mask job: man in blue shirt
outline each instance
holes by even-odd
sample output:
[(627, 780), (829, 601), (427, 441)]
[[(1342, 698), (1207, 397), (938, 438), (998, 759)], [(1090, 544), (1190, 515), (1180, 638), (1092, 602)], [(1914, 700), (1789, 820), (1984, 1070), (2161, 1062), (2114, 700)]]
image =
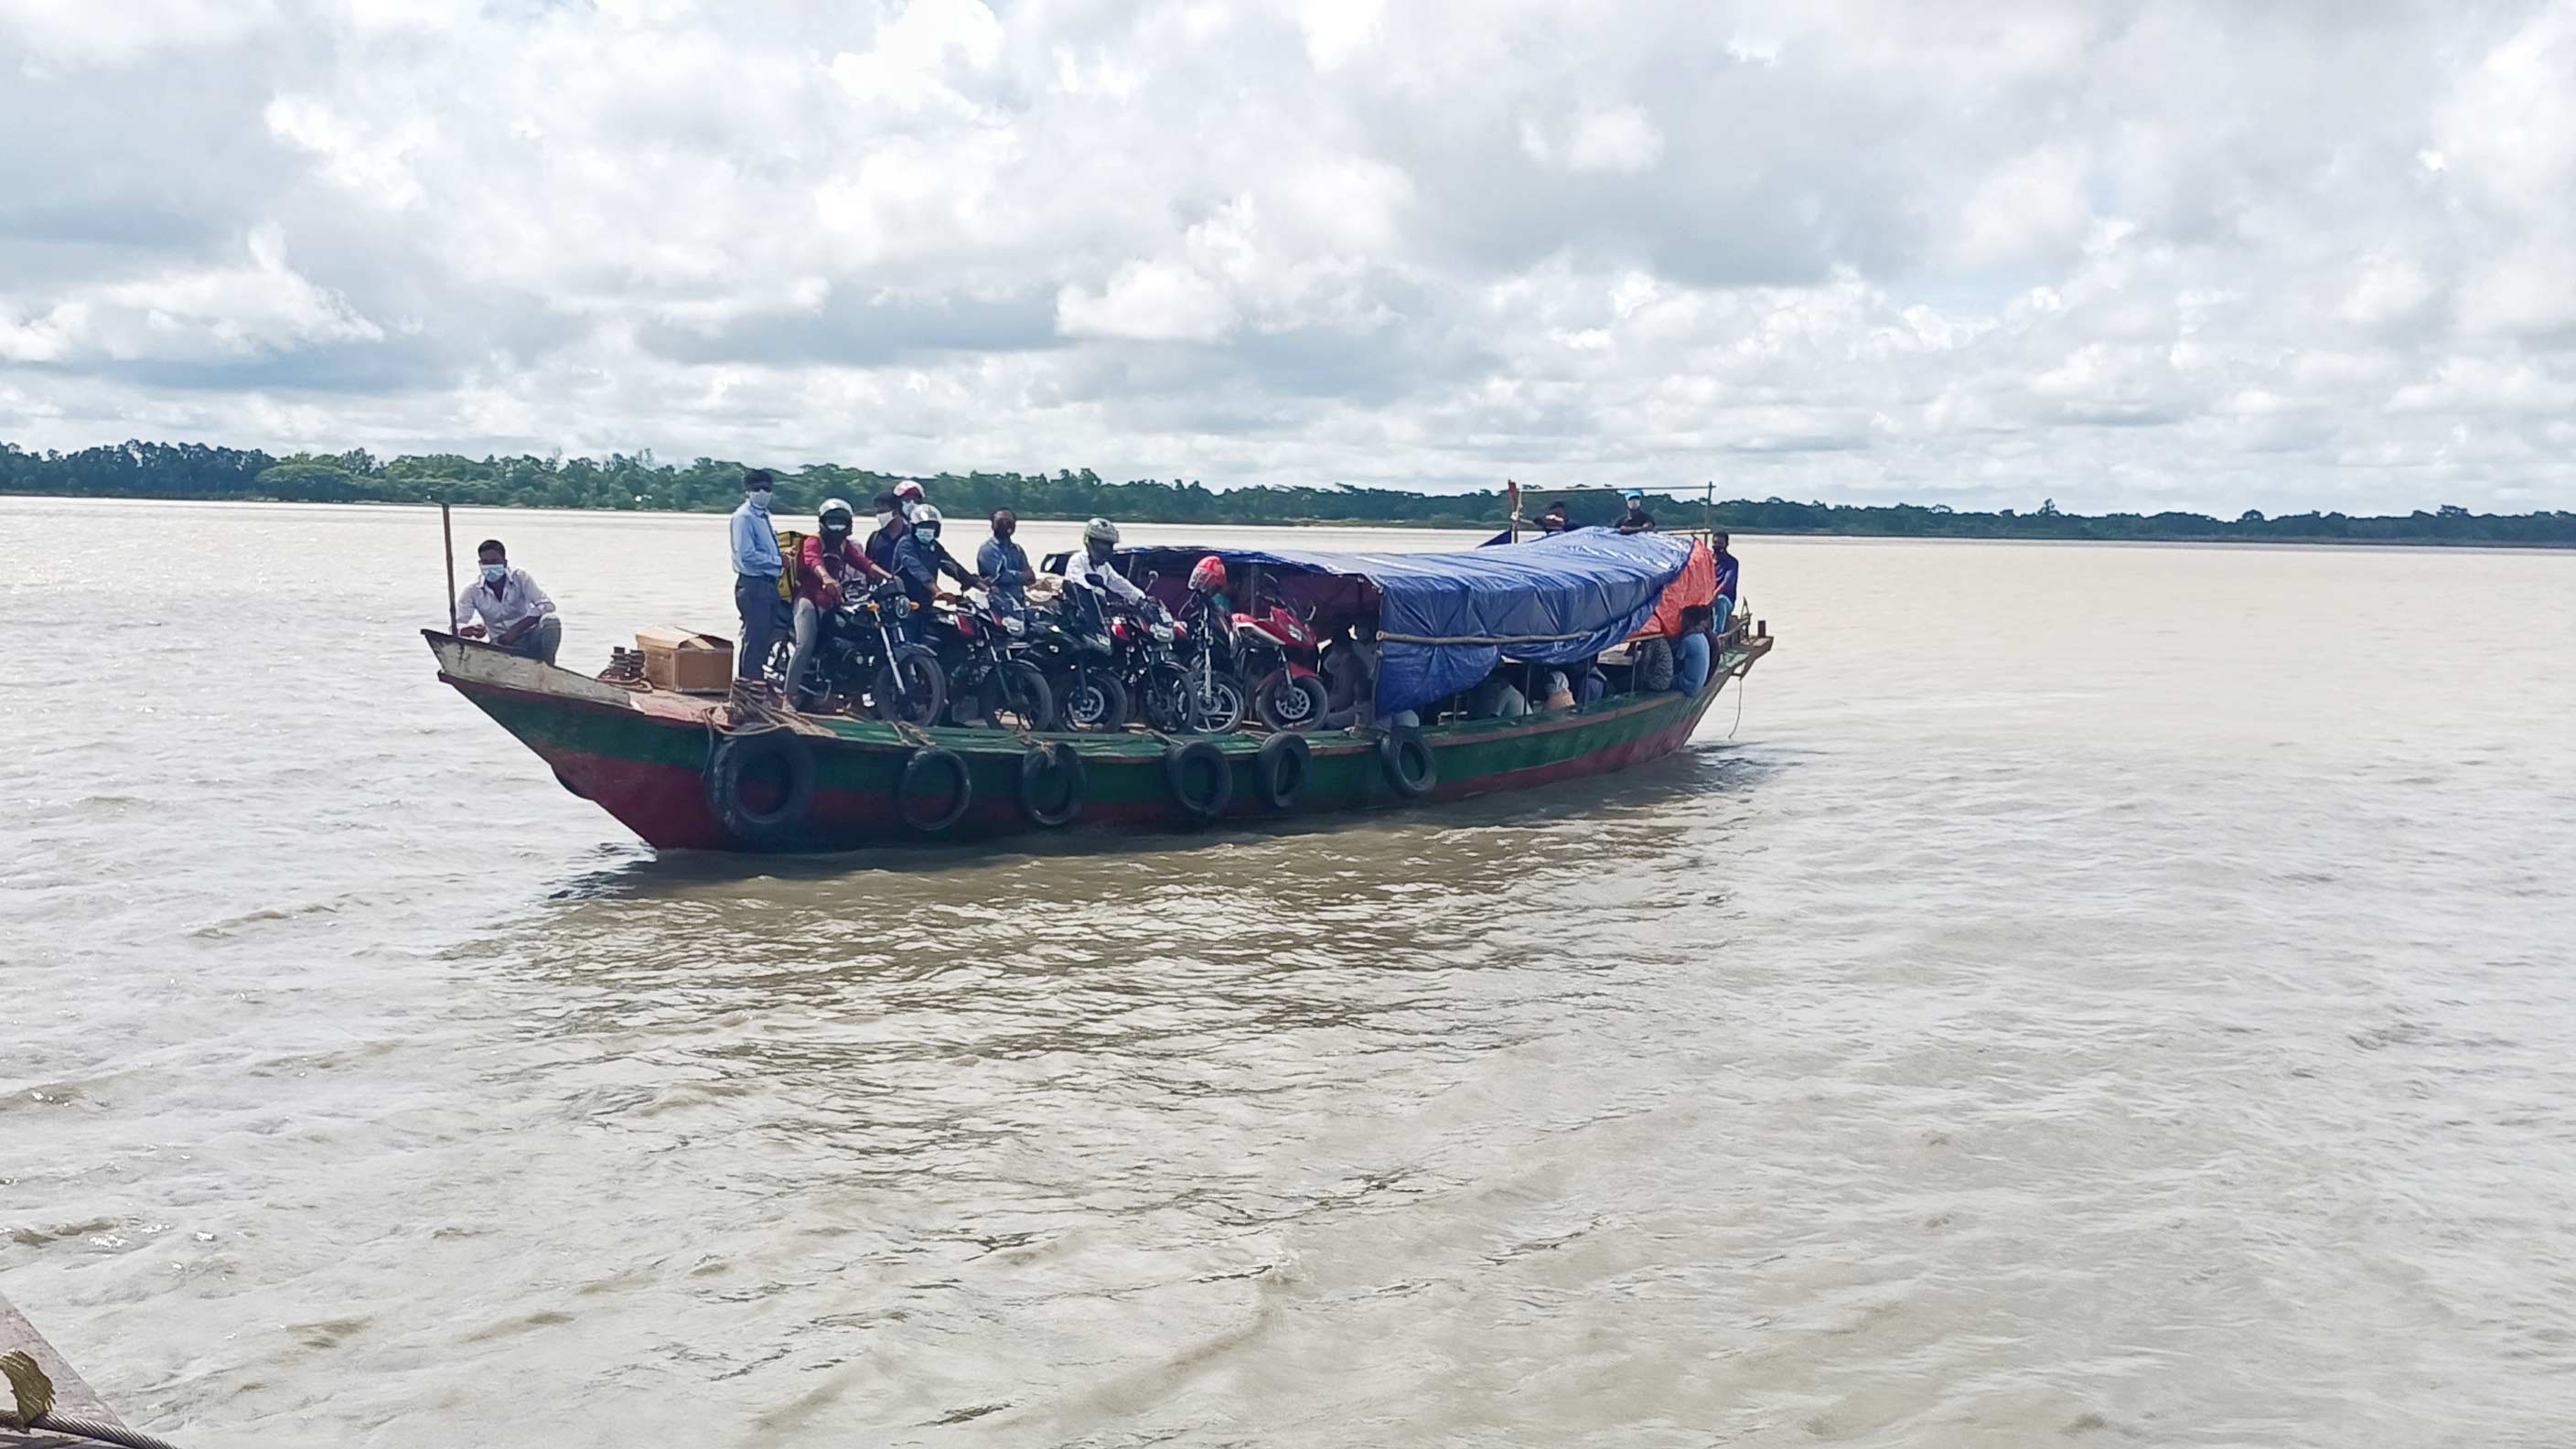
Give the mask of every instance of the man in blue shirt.
[(992, 537), (979, 548), (976, 568), (979, 574), (991, 580), (991, 588), (996, 601), (1007, 611), (1018, 611), (1026, 606), (1026, 589), (1033, 575), (1026, 549), (1014, 541), (1017, 520), (1013, 510), (1000, 509), (991, 518)]
[(1728, 632), (1738, 596), (1740, 576), (1740, 562), (1729, 551), (1729, 535), (1724, 531), (1712, 533), (1711, 542), (1716, 570), (1716, 598), (1713, 611), (1712, 632), (1716, 639), (1723, 639)]
[(741, 623), (736, 667), (736, 694), (760, 687), (773, 645), (780, 608), (779, 582), (784, 563), (769, 516), (775, 479), (767, 469), (751, 469), (743, 475), (744, 501), (730, 518), (731, 555), (736, 576), (735, 599)]
[(937, 509), (925, 503), (915, 506), (906, 530), (894, 548), (891, 569), (916, 607), (926, 612), (934, 601), (943, 550), (939, 540), (944, 521)]

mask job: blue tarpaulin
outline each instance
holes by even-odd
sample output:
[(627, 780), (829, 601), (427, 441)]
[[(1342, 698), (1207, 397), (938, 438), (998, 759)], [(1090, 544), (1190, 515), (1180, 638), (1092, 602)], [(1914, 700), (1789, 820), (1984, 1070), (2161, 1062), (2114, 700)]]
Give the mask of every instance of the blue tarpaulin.
[(1586, 529), (1517, 543), (1444, 553), (1329, 553), (1283, 550), (1145, 548), (1131, 556), (1159, 567), (1213, 553), (1233, 568), (1246, 566), (1365, 579), (1380, 593), (1378, 626), (1383, 649), (1378, 691), (1381, 712), (1418, 708), (1473, 686), (1493, 671), (1503, 656), (1542, 663), (1564, 663), (1590, 658), (1626, 639), (1650, 618), (1664, 589), (1680, 575), (1692, 555), (1688, 540), (1649, 533), (1626, 535), (1603, 529)]

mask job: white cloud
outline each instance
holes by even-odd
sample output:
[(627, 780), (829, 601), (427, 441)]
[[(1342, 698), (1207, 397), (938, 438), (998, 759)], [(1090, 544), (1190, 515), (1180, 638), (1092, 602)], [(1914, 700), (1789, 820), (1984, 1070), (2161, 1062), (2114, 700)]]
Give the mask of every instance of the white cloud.
[(402, 447), (621, 448), (935, 466), (1069, 467), (1229, 481), (1719, 480), (1745, 493), (2077, 507), (2370, 508), (2489, 498), (2576, 507), (2565, 403), (2576, 385), (2576, 2), (2421, 9), (2008, 1), (1963, 11), (1848, 0), (1785, 9), (1726, 0), (1608, 0), (1574, 17), (1553, 0), (1170, 0), (1152, 5), (906, 0), (825, 9), (671, 0), (492, 6), (465, 0), (0, 0), (0, 151), (19, 201), (0, 228), (0, 438), (53, 447), (140, 435)]
[(1534, 121), (1524, 121), (1520, 133), (1522, 150), (1542, 167), (1574, 174), (1635, 174), (1652, 168), (1663, 155), (1664, 136), (1643, 110), (1631, 105), (1602, 110), (1586, 110), (1554, 129)]
[(384, 340), (385, 330), (352, 310), (344, 299), (310, 282), (287, 266), (283, 235), (274, 226), (257, 229), (246, 241), (250, 264), (180, 271), (108, 284), (59, 297), (15, 320), (11, 299), (0, 298), (0, 362), (53, 363), (103, 359), (123, 362), (255, 359), (302, 347)]
[(75, 65), (118, 65), (153, 50), (199, 48), (232, 40), (270, 24), (275, 16), (269, 0), (118, 0), (110, 6), (95, 0), (0, 0), (0, 37), (13, 38), (34, 58)]
[(1121, 267), (1097, 293), (1070, 285), (1059, 293), (1057, 304), (1059, 326), (1066, 336), (1151, 341), (1212, 342), (1225, 334), (1236, 321), (1236, 311), (1220, 285), (1177, 263), (1137, 261)]

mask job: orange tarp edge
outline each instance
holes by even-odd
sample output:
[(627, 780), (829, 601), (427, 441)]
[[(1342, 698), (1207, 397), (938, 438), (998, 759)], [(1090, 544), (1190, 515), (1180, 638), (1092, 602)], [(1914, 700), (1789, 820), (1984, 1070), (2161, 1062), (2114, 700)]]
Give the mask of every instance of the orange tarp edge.
[(1679, 634), (1681, 613), (1685, 608), (1712, 606), (1716, 596), (1717, 580), (1713, 553), (1706, 540), (1694, 540), (1691, 555), (1682, 573), (1664, 592), (1651, 619), (1632, 638), (1670, 637)]

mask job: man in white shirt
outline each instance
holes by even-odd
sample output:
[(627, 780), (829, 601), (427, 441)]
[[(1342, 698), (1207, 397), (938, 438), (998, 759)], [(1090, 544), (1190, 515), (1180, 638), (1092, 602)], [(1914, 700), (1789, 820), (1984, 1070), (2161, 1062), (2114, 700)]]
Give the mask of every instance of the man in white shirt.
[[(481, 576), (458, 597), (454, 617), (459, 637), (471, 639), (490, 637), (491, 642), (516, 654), (553, 665), (561, 640), (561, 624), (554, 604), (525, 571), (510, 568), (503, 545), (497, 540), (486, 540), (478, 546)], [(462, 622), (479, 617), (479, 623)]]
[(1150, 601), (1140, 588), (1117, 571), (1110, 559), (1120, 540), (1119, 530), (1106, 519), (1094, 518), (1086, 524), (1083, 535), (1083, 546), (1069, 557), (1065, 571), (1068, 580), (1087, 584), (1136, 608), (1145, 608)]

